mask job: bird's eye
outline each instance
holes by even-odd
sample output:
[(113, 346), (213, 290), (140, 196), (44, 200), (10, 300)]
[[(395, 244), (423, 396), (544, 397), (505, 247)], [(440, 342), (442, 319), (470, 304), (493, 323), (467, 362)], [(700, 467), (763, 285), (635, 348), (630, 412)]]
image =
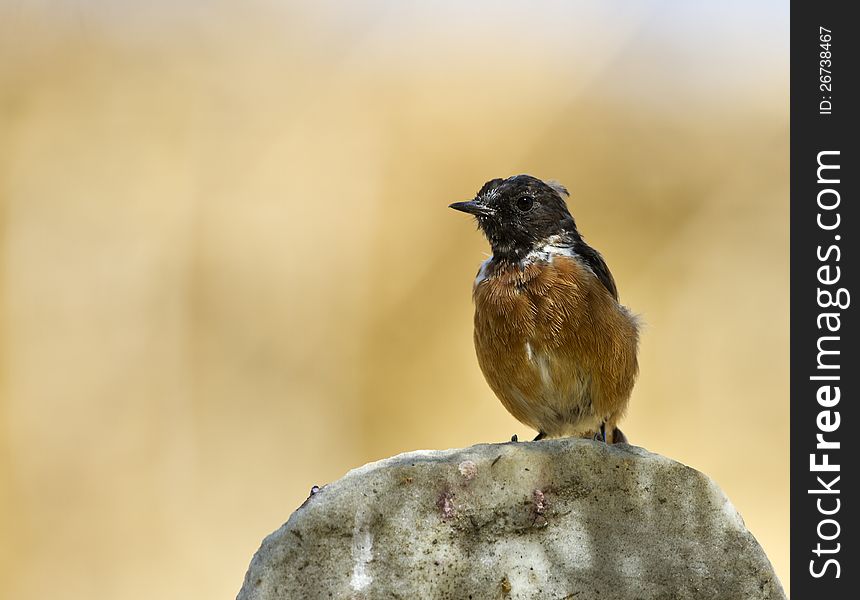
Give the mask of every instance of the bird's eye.
[(534, 201), (531, 197), (527, 196), (521, 196), (516, 202), (516, 206), (519, 211), (523, 212), (527, 212), (533, 208)]

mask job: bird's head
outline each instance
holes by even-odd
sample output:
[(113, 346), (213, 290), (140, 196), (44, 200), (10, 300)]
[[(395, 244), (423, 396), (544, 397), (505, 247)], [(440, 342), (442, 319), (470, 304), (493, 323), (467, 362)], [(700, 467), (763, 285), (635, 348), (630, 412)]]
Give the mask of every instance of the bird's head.
[(501, 260), (518, 261), (556, 236), (572, 241), (579, 237), (574, 220), (569, 211), (565, 202), (568, 192), (563, 186), (553, 181), (545, 182), (529, 175), (517, 175), (504, 179), (493, 179), (484, 184), (473, 200), (451, 204), (450, 208), (474, 215), (480, 228), (490, 243), (495, 258)]

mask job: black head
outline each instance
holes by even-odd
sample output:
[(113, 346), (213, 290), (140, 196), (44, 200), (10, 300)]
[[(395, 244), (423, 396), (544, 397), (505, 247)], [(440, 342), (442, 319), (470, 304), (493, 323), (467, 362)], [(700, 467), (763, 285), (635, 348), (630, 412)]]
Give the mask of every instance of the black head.
[(490, 243), (495, 259), (517, 261), (530, 252), (540, 246), (549, 238), (556, 236), (570, 243), (580, 239), (574, 220), (567, 207), (564, 198), (568, 196), (567, 189), (555, 182), (546, 182), (528, 175), (518, 175), (504, 179), (494, 179), (484, 184), (473, 200), (451, 204), (451, 208), (474, 215), (480, 228)]

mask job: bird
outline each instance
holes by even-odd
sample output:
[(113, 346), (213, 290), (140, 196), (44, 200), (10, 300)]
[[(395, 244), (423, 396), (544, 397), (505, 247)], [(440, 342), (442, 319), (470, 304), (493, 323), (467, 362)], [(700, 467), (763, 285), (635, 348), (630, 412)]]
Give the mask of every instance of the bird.
[(611, 444), (628, 442), (617, 423), (625, 414), (638, 372), (639, 317), (620, 303), (616, 283), (601, 254), (585, 242), (566, 204), (570, 192), (560, 183), (522, 174), (487, 181), (472, 200), (450, 204), (450, 208), (472, 215), (491, 246), (492, 255), (481, 264), (473, 285), (474, 317), (474, 342), (479, 365), (490, 388), (513, 417), (538, 432), (534, 440), (564, 437), (591, 438)]

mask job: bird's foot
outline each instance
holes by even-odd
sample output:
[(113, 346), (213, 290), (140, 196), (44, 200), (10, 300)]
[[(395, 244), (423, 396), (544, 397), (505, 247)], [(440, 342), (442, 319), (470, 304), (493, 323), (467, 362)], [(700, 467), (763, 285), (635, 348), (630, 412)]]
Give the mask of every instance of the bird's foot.
[(512, 434), (510, 441), (514, 443), (518, 442), (518, 436), (519, 435), (515, 434), (513, 436)]
[(533, 440), (534, 441), (538, 441), (543, 439), (546, 437), (546, 433), (545, 433), (541, 431), (537, 435)]
[(622, 443), (629, 444), (628, 438), (626, 436), (618, 427), (614, 426), (611, 427), (607, 436), (607, 428), (605, 424), (602, 424), (600, 430), (594, 434), (593, 439), (596, 441), (602, 441), (605, 443), (613, 445)]

